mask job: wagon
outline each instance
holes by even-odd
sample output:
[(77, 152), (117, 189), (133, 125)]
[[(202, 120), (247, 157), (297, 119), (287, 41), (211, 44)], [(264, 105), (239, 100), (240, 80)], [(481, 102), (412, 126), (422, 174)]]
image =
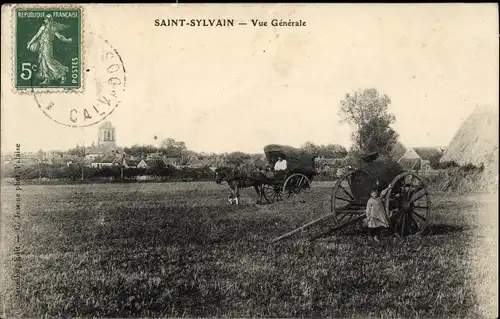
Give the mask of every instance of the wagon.
[(412, 171), (404, 170), (397, 162), (387, 159), (379, 159), (378, 153), (372, 153), (361, 157), (360, 162), (356, 167), (350, 167), (337, 181), (331, 192), (330, 201), (330, 212), (273, 240), (274, 241), (280, 240), (326, 220), (332, 220), (332, 225), (328, 231), (314, 238), (318, 238), (339, 230), (361, 225), (366, 216), (366, 205), (369, 198), (371, 189), (376, 188), (381, 192), (381, 198), (384, 204), (385, 210), (389, 218), (391, 231), (402, 236), (406, 236), (421, 233), (427, 225), (431, 207), (430, 195), (424, 180)]
[(413, 171), (406, 171), (396, 162), (388, 160), (379, 160), (377, 152), (363, 158), (358, 168), (351, 169), (342, 176), (337, 181), (331, 193), (331, 202), (330, 209), (335, 225), (332, 231), (344, 228), (363, 220), (365, 216), (366, 204), (370, 195), (370, 189), (377, 188), (381, 193), (381, 197), (391, 224), (391, 230), (402, 236), (417, 234), (425, 229), (429, 217), (431, 205), (429, 193), (424, 180)]
[(279, 156), (284, 156), (287, 162), (287, 170), (281, 174), (276, 172), (274, 178), (266, 178), (263, 186), (263, 196), (268, 203), (286, 200), (294, 200), (298, 197), (300, 197), (311, 190), (311, 184), (313, 179), (316, 174), (314, 157), (299, 149), (294, 148), (290, 146), (274, 144), (271, 144), (264, 147), (264, 152), (268, 161), (269, 165), (274, 166)]

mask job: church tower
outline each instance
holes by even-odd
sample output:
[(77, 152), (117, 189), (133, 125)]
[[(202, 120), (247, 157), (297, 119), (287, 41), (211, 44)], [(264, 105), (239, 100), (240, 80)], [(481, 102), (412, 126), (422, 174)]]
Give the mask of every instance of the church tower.
[(116, 148), (116, 137), (115, 133), (116, 133), (115, 129), (112, 124), (108, 121), (105, 122), (99, 126), (98, 139), (98, 147), (102, 149), (105, 153), (109, 153)]

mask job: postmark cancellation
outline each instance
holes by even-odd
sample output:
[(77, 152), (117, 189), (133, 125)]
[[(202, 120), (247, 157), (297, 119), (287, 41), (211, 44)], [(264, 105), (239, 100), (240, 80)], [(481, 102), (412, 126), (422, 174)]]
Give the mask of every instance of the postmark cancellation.
[(106, 38), (85, 28), (84, 9), (77, 5), (37, 5), (12, 6), (10, 10), (12, 19), (12, 86), (14, 93), (32, 95), (36, 106), (50, 119), (56, 123), (71, 127), (83, 127), (93, 125), (108, 117), (122, 102), (121, 98), (126, 86), (126, 73), (121, 56)]

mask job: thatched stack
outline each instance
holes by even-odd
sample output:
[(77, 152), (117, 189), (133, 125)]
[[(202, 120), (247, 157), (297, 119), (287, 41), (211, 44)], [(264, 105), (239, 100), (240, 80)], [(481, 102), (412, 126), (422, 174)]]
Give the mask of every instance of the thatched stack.
[(498, 166), (498, 133), (499, 126), (498, 117), (498, 110), (491, 107), (482, 107), (476, 109), (466, 120), (461, 126), (455, 135), (441, 159), (441, 162), (448, 162), (453, 161), (460, 165), (464, 165), (471, 164), (475, 166), (481, 166), (482, 163), (485, 167), (497, 163), (495, 166)]
[[(464, 121), (457, 132), (440, 160), (441, 163), (454, 162), (460, 166), (473, 165), (478, 168), (485, 168), (480, 170), (472, 169), (467, 170), (468, 174), (461, 174), (461, 181), (453, 184), (461, 183), (468, 190), (493, 190), (498, 188), (498, 167), (499, 163), (498, 148), (498, 133), (499, 126), (498, 113), (498, 109), (493, 107), (479, 107)], [(455, 179), (458, 177), (455, 171)]]

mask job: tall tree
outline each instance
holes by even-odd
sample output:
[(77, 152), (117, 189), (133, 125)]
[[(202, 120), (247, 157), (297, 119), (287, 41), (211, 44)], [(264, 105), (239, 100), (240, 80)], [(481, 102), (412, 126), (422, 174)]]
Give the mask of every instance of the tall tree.
[(347, 151), (344, 146), (337, 144), (329, 144), (325, 145), (321, 145), (320, 148), (320, 155), (329, 157), (334, 158), (341, 158), (346, 156), (347, 155)]
[(69, 155), (73, 155), (80, 156), (78, 157), (84, 156), (84, 146), (80, 146), (78, 145), (74, 148), (69, 149), (66, 153)]
[(129, 155), (138, 156), (145, 155), (151, 153), (155, 153), (159, 151), (160, 150), (156, 147), (152, 145), (137, 145), (137, 144), (130, 147), (125, 147), (122, 151)]
[(183, 155), (183, 152), (187, 150), (187, 148), (185, 142), (181, 141), (177, 141), (172, 138), (167, 138), (161, 142), (161, 146), (159, 146), (163, 149), (167, 156), (175, 157), (179, 157)]
[(390, 153), (395, 142), (397, 141), (398, 134), (390, 127), (396, 120), (394, 115), (389, 112), (388, 107), (391, 102), (390, 98), (386, 95), (381, 95), (375, 88), (371, 88), (356, 91), (350, 94), (346, 94), (345, 99), (340, 104), (340, 110), (339, 114), (343, 121), (355, 126), (355, 130), (352, 137), (354, 143), (353, 147), (355, 151), (368, 152), (378, 152), (381, 154), (386, 155)]
[(232, 152), (224, 157), (224, 162), (229, 165), (234, 166), (239, 166), (248, 161), (251, 159), (251, 155), (241, 152)]
[(320, 150), (320, 146), (315, 144), (311, 141), (307, 141), (302, 145), (301, 149), (306, 153), (312, 156), (317, 156)]

